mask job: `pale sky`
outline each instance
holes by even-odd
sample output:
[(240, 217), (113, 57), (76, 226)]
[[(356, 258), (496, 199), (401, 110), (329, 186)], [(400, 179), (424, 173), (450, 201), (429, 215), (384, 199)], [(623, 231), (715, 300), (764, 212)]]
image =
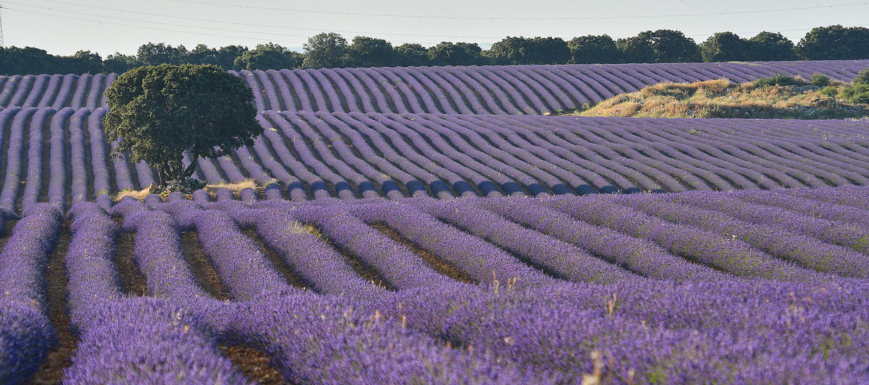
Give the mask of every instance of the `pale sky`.
[(90, 50), (106, 56), (115, 52), (134, 54), (139, 45), (149, 42), (184, 45), (189, 49), (202, 42), (210, 46), (243, 45), (253, 48), (258, 43), (274, 42), (299, 51), (309, 36), (323, 31), (340, 33), (349, 41), (356, 35), (384, 38), (396, 46), (409, 41), (430, 47), (442, 41), (477, 42), (483, 49), (506, 36), (554, 36), (566, 39), (591, 34), (608, 34), (614, 38), (631, 37), (644, 30), (665, 29), (680, 30), (699, 43), (715, 32), (732, 31), (746, 38), (765, 30), (782, 33), (796, 43), (813, 27), (837, 24), (869, 27), (869, 0), (739, 0), (717, 1), (685, 0), (642, 0), (578, 1), (553, 0), (521, 1), (442, 0), (433, 1), (401, 0), (350, 1), (346, 0), (293, 1), (253, 0), (0, 0), (5, 46), (36, 46), (53, 54), (69, 55), (78, 50)]

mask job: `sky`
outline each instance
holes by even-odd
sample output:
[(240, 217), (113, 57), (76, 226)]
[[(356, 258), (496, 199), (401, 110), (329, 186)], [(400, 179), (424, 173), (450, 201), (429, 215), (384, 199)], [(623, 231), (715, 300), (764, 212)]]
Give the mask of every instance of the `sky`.
[(554, 36), (568, 40), (576, 36), (607, 34), (614, 38), (631, 37), (644, 30), (673, 29), (681, 31), (699, 43), (716, 32), (731, 31), (747, 39), (762, 31), (780, 32), (797, 43), (811, 28), (836, 24), (869, 27), (869, 0), (736, 0), (720, 1), (698, 0), (612, 0), (608, 1), (550, 0), (433, 0), (324, 0), (310, 1), (236, 0), (0, 0), (4, 43), (8, 46), (33, 46), (58, 55), (70, 55), (79, 50), (88, 50), (106, 56), (113, 53), (134, 54), (140, 45), (150, 42), (184, 46), (190, 49), (199, 44), (211, 46), (241, 45), (252, 47), (270, 41), (300, 52), (308, 37), (321, 32), (338, 32), (349, 41), (359, 35), (383, 38), (395, 45), (411, 42), (429, 47), (443, 41), (475, 42), (485, 49), (506, 36)]

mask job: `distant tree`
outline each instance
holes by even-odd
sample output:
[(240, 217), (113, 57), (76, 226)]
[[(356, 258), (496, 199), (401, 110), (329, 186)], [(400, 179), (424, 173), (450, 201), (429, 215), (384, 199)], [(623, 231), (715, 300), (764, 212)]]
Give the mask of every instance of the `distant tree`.
[(531, 64), (566, 64), (570, 61), (571, 53), (568, 44), (562, 39), (558, 37), (536, 37), (531, 40)]
[(363, 36), (358, 36), (353, 39), (352, 43), (347, 50), (347, 66), (354, 67), (386, 67), (395, 66), (396, 62), (396, 55), (392, 45), (384, 39), (375, 38)]
[(701, 54), (704, 62), (717, 62), (740, 61), (746, 59), (746, 50), (749, 44), (737, 35), (731, 32), (721, 32), (710, 36), (701, 46)]
[(529, 56), (529, 43), (529, 39), (522, 37), (512, 37), (508, 36), (492, 45), (489, 50), (485, 51), (483, 55), (489, 58), (492, 64), (501, 65), (511, 65), (528, 64)]
[(861, 27), (846, 28), (841, 25), (835, 25), (827, 27), (820, 27), (812, 29), (798, 44), (797, 51), (801, 58), (807, 60), (842, 60), (865, 59), (869, 58), (869, 29)]
[(536, 64), (564, 64), (568, 62), (570, 58), (570, 51), (566, 42), (562, 39), (549, 37), (545, 38), (541, 37), (530, 38), (520, 37), (509, 37), (509, 36), (493, 44), (491, 48), (484, 53), (484, 56), (488, 57), (493, 64), (506, 64), (513, 65)]
[(280, 45), (272, 43), (257, 45), (255, 49), (243, 53), (234, 61), (234, 68), (242, 70), (292, 69), (300, 66), (301, 62), (296, 55), (299, 55)]
[(67, 72), (83, 74), (84, 73), (96, 74), (103, 72), (103, 62), (102, 58), (99, 54), (88, 51), (80, 51), (69, 57), (63, 59), (69, 63), (65, 66), (68, 71)]
[(239, 70), (234, 65), (236, 58), (240, 57), (243, 53), (248, 51), (248, 47), (233, 45), (222, 47), (217, 51), (216, 57), (219, 66), (220, 66), (226, 70), (234, 69)]
[[(105, 91), (110, 110), (104, 118), (104, 125), (109, 141), (119, 140), (114, 155), (130, 152), (132, 161), (137, 162), (143, 161), (158, 170), (160, 184), (164, 185), (171, 180), (186, 179), (194, 173), (198, 157), (213, 158), (225, 155), (243, 145), (252, 145), (254, 138), (263, 133), (263, 129), (257, 122), (252, 92), (243, 79), (233, 76), (216, 65), (187, 65), (178, 66), (166, 65), (140, 67), (122, 75)], [(186, 168), (182, 162), (184, 150), (188, 152), (192, 161)]]
[(451, 65), (455, 66), (462, 65), (477, 65), (484, 64), (485, 60), (482, 55), (482, 49), (475, 43), (461, 43), (443, 42), (428, 50), (431, 65), (438, 66), (442, 66)]
[(587, 36), (577, 37), (571, 40), (568, 44), (571, 56), (570, 63), (577, 64), (608, 63), (618, 63), (620, 58), (620, 52), (616, 45), (616, 43), (610, 36), (606, 35), (594, 36), (596, 35), (589, 35)]
[(619, 39), (615, 42), (619, 51), (619, 55), (622, 63), (654, 63), (656, 60), (656, 55), (654, 50), (649, 42), (641, 38), (633, 37), (635, 38)]
[(179, 45), (177, 48), (163, 43), (153, 44), (155, 43), (148, 43), (139, 47), (137, 51), (137, 60), (141, 62), (145, 65), (154, 66), (162, 64), (168, 64), (177, 65), (183, 63), (187, 54), (187, 50), (183, 45)]
[(137, 60), (136, 56), (126, 55), (116, 52), (115, 54), (107, 56), (105, 60), (103, 60), (103, 72), (108, 73), (124, 73), (134, 68), (141, 67), (143, 64)]
[(347, 42), (341, 35), (334, 33), (321, 33), (310, 38), (304, 46), (306, 56), (302, 65), (307, 68), (339, 68), (344, 66), (344, 62), (348, 47)]
[(787, 61), (798, 60), (793, 42), (780, 33), (762, 32), (748, 40), (746, 60), (755, 61)]
[(428, 49), (419, 44), (407, 43), (394, 48), (396, 59), (396, 64), (400, 66), (425, 66), (429, 65), (429, 58)]
[(701, 61), (700, 49), (694, 40), (685, 36), (681, 31), (663, 30), (645, 31), (629, 39), (620, 39), (617, 43), (624, 56), (623, 60), (627, 62), (654, 63), (697, 62)]
[(57, 58), (43, 50), (31, 47), (20, 47), (12, 46), (5, 48), (0, 47), (0, 71), (3, 75), (26, 74), (55, 73), (62, 73), (66, 69), (59, 65)]
[(204, 64), (219, 65), (218, 52), (215, 48), (211, 48), (204, 44), (199, 44), (188, 53), (184, 59), (185, 64)]

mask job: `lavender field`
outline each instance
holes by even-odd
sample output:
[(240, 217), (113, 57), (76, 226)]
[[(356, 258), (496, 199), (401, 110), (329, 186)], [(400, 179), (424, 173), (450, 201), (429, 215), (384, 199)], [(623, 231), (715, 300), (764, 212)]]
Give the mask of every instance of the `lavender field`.
[[(535, 115), (575, 109), (594, 104), (620, 94), (638, 91), (646, 86), (667, 82), (683, 83), (726, 78), (741, 83), (781, 74), (809, 78), (814, 74), (823, 74), (834, 80), (850, 82), (859, 71), (869, 67), (869, 60), (845, 61), (639, 64), (528, 66), (413, 67), (381, 68), (282, 70), (231, 72), (245, 79), (254, 92), (258, 110), (328, 112), (477, 114), (513, 115), (522, 114)], [(18, 107), (92, 109), (107, 107), (102, 93), (117, 78), (116, 74), (78, 75), (0, 76), (0, 108)]]
[[(264, 188), (261, 198), (301, 201), (333, 197), (348, 200), (379, 197), (394, 199), (425, 196), (432, 198), (577, 195), (605, 193), (759, 190), (785, 188), (869, 185), (869, 124), (865, 121), (823, 121), (594, 118), (525, 116), (328, 113), (296, 113), (269, 111), (258, 117), (266, 131), (252, 146), (239, 148), (232, 156), (213, 160), (199, 159), (196, 178), (215, 184), (243, 182), (251, 179)], [(155, 181), (155, 171), (144, 165), (109, 156), (114, 143), (105, 143), (102, 128), (103, 109), (8, 108), (0, 112), (1, 141), (5, 156), (0, 165), (0, 176), (4, 181), (0, 196), (0, 209), (15, 215), (42, 201), (64, 210), (81, 201), (105, 200), (119, 191), (143, 189)], [(247, 192), (244, 199), (255, 199)]]
[[(540, 116), (542, 112), (568, 109), (665, 80), (686, 81), (726, 77), (742, 82), (780, 72), (807, 77), (819, 72), (844, 81), (869, 65), (869, 61), (832, 62), (409, 68), (271, 71), (241, 74), (254, 91), (265, 134), (225, 158), (198, 161), (197, 178), (219, 187), (182, 194), (117, 199), (118, 193), (146, 188), (155, 181), (154, 169), (109, 155), (116, 143), (106, 142), (101, 120), (106, 112), (102, 93), (116, 75), (0, 77), (0, 292), (0, 383), (265, 384), (869, 384), (869, 122), (714, 119), (649, 119)], [(257, 187), (234, 191), (219, 186), (253, 180)]]
[[(69, 328), (77, 334), (77, 345), (64, 378), (66, 383), (142, 382), (249, 383), (216, 345), (250, 345), (272, 357), (272, 366), (292, 383), (580, 383), (584, 374), (619, 383), (860, 383), (867, 379), (869, 271), (869, 190), (864, 186), (770, 191), (574, 196), (544, 198), (388, 199), (241, 202), (224, 193), (214, 202), (202, 191), (192, 201), (173, 194), (166, 203), (154, 195), (143, 203), (127, 197), (108, 211), (91, 202), (78, 203), (70, 212), (72, 223), (67, 230), (58, 211), (46, 204), (35, 204), (13, 228), (0, 257), (0, 280), (6, 293), (1, 315), (6, 353), (0, 374), (6, 383), (24, 377), (47, 355), (56, 336), (49, 319), (46, 278), (43, 271), (61, 234), (68, 294)], [(187, 248), (191, 234), (207, 256), (211, 279)], [(123, 253), (115, 246), (126, 233), (134, 234), (133, 246)], [(137, 269), (118, 261), (131, 258)]]

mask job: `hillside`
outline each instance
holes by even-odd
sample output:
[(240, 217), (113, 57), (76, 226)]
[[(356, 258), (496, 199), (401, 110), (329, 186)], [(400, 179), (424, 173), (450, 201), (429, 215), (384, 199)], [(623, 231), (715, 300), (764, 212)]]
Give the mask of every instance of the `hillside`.
[(830, 86), (826, 90), (822, 87), (808, 84), (759, 86), (752, 83), (737, 84), (724, 79), (691, 83), (664, 83), (647, 87), (637, 92), (620, 95), (605, 101), (589, 109), (575, 114), (579, 116), (610, 117), (689, 118), (742, 118), (765, 119), (836, 119), (857, 118), (869, 116), (869, 104), (854, 104), (836, 97), (845, 86), (839, 83)]
[(654, 86), (643, 91), (656, 98), (759, 100), (806, 103), (818, 90), (750, 89), (735, 85), (781, 72), (804, 76), (822, 72), (841, 83), (854, 77), (869, 61), (650, 65), (401, 68), (241, 72), (253, 94), (264, 135), (218, 159), (197, 158), (195, 177), (209, 184), (205, 189), (156, 195), (155, 170), (125, 154), (110, 156), (119, 143), (106, 140), (104, 91), (118, 76), (65, 75), (0, 78), (0, 292), (0, 384), (365, 384), (782, 384), (869, 383), (869, 120), (677, 119), (548, 116), (667, 81), (702, 84)]
[[(762, 189), (856, 185), (869, 185), (869, 155), (867, 122), (826, 121), (645, 119), (572, 117), (304, 113), (268, 111), (258, 117), (266, 132), (249, 147), (241, 147), (228, 157), (199, 160), (196, 178), (214, 185), (238, 184), (253, 180), (266, 198), (289, 198), (296, 201), (334, 197), (346, 200), (380, 197), (395, 199), (424, 196), (433, 198), (568, 195), (616, 192)], [(82, 201), (105, 199), (120, 192), (144, 189), (156, 180), (154, 170), (123, 158), (111, 158), (108, 151), (115, 145), (104, 140), (101, 119), (107, 110), (33, 108), (0, 110), (5, 159), (1, 173), (0, 209), (17, 214), (39, 202), (50, 202), (60, 208)], [(246, 199), (257, 199), (256, 192), (248, 190)]]
[[(741, 83), (771, 76), (779, 73), (807, 78), (816, 73), (844, 82), (850, 82), (859, 71), (869, 67), (869, 60), (846, 61), (768, 62), (746, 63), (705, 63), (524, 66), (413, 67), (247, 71), (232, 73), (244, 78), (253, 91), (258, 110), (329, 112), (468, 114), (493, 115), (527, 115), (552, 114), (582, 109), (618, 95), (637, 91), (647, 86), (666, 82), (685, 83), (726, 78)], [(37, 75), (0, 77), (0, 107), (104, 108), (103, 93), (118, 75), (70, 75)]]

